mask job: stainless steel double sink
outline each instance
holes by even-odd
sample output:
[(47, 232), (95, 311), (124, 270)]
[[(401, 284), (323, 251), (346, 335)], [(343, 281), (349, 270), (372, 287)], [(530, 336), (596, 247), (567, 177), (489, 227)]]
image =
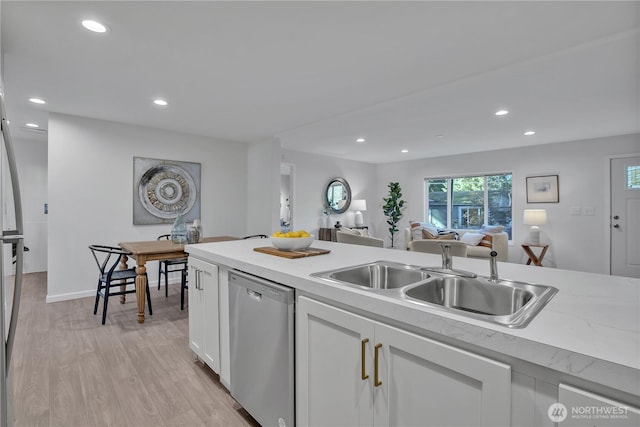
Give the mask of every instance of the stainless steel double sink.
[(389, 296), (416, 304), (448, 310), (457, 314), (513, 328), (523, 328), (532, 320), (558, 291), (555, 287), (500, 279), (494, 280), (484, 277), (465, 277), (457, 276), (454, 271), (439, 271), (412, 265), (386, 261), (375, 262), (315, 273), (312, 276), (336, 283), (385, 294)]

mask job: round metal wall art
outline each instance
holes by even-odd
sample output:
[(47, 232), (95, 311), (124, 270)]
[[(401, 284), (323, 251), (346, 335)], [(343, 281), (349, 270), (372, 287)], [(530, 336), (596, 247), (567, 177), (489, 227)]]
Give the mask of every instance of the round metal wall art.
[(157, 217), (166, 219), (174, 218), (180, 213), (190, 211), (196, 202), (197, 194), (196, 184), (190, 174), (178, 166), (163, 164), (150, 168), (142, 175), (138, 188), (138, 197), (144, 208), (151, 214)]

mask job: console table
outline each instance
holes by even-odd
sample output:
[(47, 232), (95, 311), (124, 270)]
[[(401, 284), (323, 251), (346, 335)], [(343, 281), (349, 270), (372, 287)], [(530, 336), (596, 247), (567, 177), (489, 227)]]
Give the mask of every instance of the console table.
[(318, 236), (318, 240), (329, 241), (337, 241), (335, 228), (320, 228), (319, 231)]
[[(533, 262), (537, 266), (542, 266), (542, 261), (548, 249), (549, 245), (547, 244), (536, 244), (526, 243), (521, 245), (524, 251), (527, 255), (529, 259), (527, 260), (526, 264), (529, 265)], [(537, 256), (533, 251), (531, 247), (542, 248), (541, 253)]]

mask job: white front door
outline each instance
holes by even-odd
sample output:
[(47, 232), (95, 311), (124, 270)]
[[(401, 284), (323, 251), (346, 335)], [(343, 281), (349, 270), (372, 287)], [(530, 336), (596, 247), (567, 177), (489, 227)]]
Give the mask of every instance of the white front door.
[(621, 276), (640, 278), (640, 157), (628, 157), (611, 159), (611, 274)]

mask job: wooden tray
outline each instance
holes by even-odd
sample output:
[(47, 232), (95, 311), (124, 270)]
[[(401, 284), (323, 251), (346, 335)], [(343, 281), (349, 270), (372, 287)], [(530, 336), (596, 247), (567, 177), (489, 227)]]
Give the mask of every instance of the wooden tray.
[(315, 248), (310, 247), (306, 249), (291, 251), (284, 251), (272, 246), (270, 247), (260, 247), (254, 248), (254, 251), (286, 258), (293, 259), (312, 256), (320, 255), (330, 253), (330, 250)]

